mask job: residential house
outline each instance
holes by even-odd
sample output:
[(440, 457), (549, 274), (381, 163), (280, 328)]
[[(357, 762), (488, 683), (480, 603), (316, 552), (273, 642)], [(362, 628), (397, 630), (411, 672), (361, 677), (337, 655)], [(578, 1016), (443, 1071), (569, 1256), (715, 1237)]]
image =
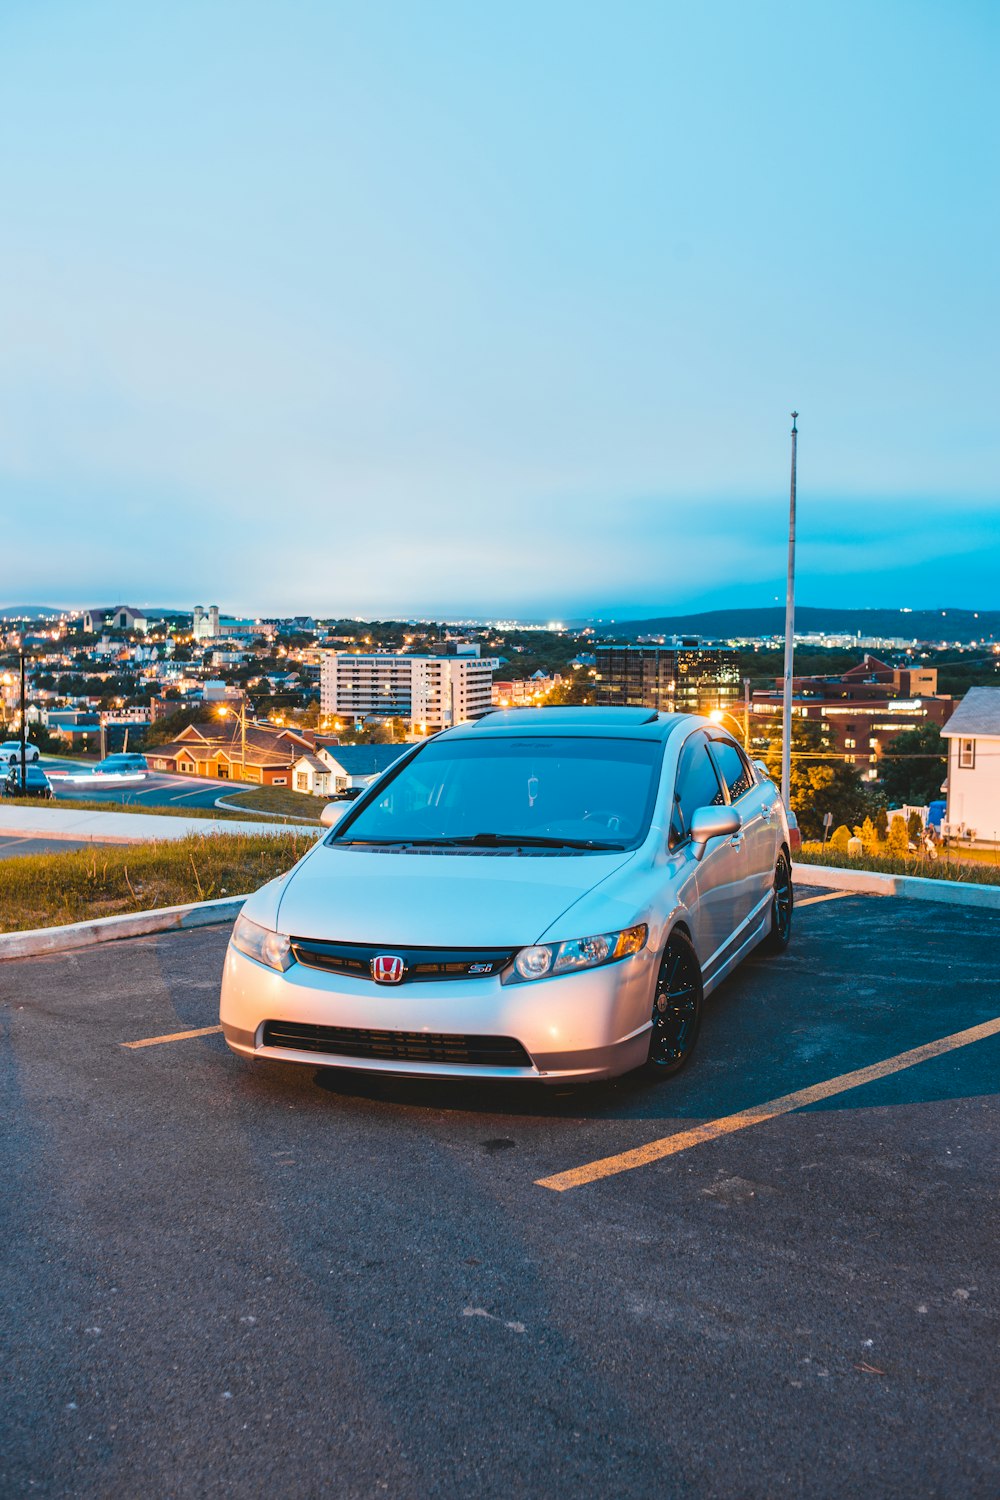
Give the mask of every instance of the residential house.
[(942, 832), (981, 846), (1000, 847), (1000, 687), (975, 687), (968, 691), (941, 732), (948, 743), (947, 816)]
[(318, 747), (315, 752), (301, 756), (292, 767), (292, 789), (324, 797), (335, 797), (350, 789), (365, 787), (393, 763), (410, 747), (406, 745), (367, 745), (343, 746), (338, 744)]
[(190, 725), (170, 744), (152, 747), (146, 752), (149, 769), (222, 780), (235, 780), (265, 785), (290, 786), (293, 763), (304, 753), (312, 753), (315, 737), (309, 732), (256, 723), (247, 724), (245, 744), (238, 721), (231, 717), (218, 722)]

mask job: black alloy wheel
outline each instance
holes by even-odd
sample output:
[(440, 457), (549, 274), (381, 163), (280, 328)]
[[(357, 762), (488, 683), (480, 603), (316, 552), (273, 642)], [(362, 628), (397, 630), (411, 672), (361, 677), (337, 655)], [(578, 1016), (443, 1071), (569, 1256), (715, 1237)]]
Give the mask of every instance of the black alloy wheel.
[(771, 952), (781, 953), (788, 949), (792, 933), (793, 903), (792, 871), (788, 857), (783, 851), (776, 861), (771, 912), (771, 930), (765, 944)]
[(694, 1048), (700, 1028), (703, 992), (702, 973), (693, 945), (683, 932), (674, 932), (668, 940), (661, 962), (654, 993), (649, 1053), (645, 1070), (650, 1076), (665, 1077), (674, 1075), (685, 1066)]

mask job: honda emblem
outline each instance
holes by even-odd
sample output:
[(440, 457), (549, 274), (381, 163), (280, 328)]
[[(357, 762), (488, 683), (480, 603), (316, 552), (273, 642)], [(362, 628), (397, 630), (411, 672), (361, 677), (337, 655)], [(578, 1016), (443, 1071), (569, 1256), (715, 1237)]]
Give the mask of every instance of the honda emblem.
[(406, 971), (406, 965), (402, 957), (391, 955), (380, 955), (370, 960), (371, 975), (374, 981), (381, 984), (397, 984), (401, 982)]

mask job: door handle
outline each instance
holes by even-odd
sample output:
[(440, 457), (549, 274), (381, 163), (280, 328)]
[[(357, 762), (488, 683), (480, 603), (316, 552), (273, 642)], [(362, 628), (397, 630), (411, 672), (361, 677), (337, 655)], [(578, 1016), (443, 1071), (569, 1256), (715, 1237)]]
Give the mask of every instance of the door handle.
[(732, 836), (730, 842), (732, 847), (737, 850), (742, 848), (743, 835), (742, 831)]

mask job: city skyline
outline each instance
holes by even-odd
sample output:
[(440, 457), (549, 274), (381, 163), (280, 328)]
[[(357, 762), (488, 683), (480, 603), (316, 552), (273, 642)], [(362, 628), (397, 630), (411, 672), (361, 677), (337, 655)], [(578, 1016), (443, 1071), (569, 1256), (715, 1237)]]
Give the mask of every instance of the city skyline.
[(995, 243), (997, 122), (990, 89), (998, 16), (983, 3), (940, 12), (846, 4), (833, 18), (783, 6), (687, 8), (636, 3), (617, 15), (560, 4), (493, 12), (446, 4), (430, 27), (401, 7), (210, 5), (159, 11), (106, 0), (82, 10), (11, 5), (0, 21), (5, 226), (1, 247), (0, 478), (7, 502), (0, 596), (71, 605), (223, 597), (233, 610), (437, 617), (619, 617), (771, 603), (783, 597), (789, 410), (800, 409), (800, 603), (1000, 607)]

